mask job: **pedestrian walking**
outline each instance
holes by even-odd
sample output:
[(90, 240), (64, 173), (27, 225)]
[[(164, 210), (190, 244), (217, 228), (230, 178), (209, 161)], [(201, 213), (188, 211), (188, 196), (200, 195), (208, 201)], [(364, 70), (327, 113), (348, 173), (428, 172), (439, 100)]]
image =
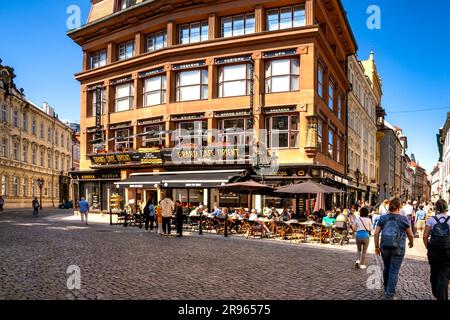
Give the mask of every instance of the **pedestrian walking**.
[(144, 211), (145, 225), (145, 230), (148, 231), (149, 229), (149, 224), (150, 226), (150, 231), (153, 231), (156, 213), (155, 207), (153, 203), (152, 199), (149, 199), (144, 208), (143, 213)]
[(4, 211), (4, 205), (5, 201), (3, 197), (4, 196), (0, 196), (0, 212)]
[(182, 205), (180, 201), (176, 201), (176, 217), (177, 237), (182, 237), (183, 229), (183, 219), (184, 221), (183, 209)]
[[(398, 278), (402, 263), (405, 255), (406, 237), (407, 236), (409, 240), (409, 248), (412, 248), (414, 243), (414, 238), (411, 226), (406, 217), (400, 215), (401, 203), (399, 199), (395, 198), (389, 203), (389, 214), (381, 216), (375, 231), (375, 251), (377, 256), (382, 256), (384, 265), (383, 278), (385, 294), (386, 299), (393, 300), (395, 295)], [(381, 235), (381, 245), (380, 242), (380, 233)]]
[(163, 234), (163, 229), (162, 225), (163, 225), (161, 204), (161, 200), (160, 202), (156, 209), (157, 225), (157, 232), (162, 238)]
[(436, 202), (436, 215), (427, 221), (423, 237), (423, 241), (428, 251), (428, 258), (430, 266), (430, 279), (433, 296), (438, 300), (448, 300), (448, 291), (450, 272), (450, 216), (448, 216), (448, 206), (445, 200), (441, 199)]
[(87, 201), (86, 201), (84, 197), (83, 196), (79, 202), (79, 210), (82, 224), (88, 225), (88, 219), (89, 205)]
[(372, 231), (372, 222), (369, 216), (369, 211), (367, 207), (363, 207), (360, 211), (360, 216), (355, 218), (353, 226), (353, 230), (355, 233), (356, 242), (357, 246), (357, 258), (355, 264), (356, 268), (366, 269), (366, 260), (367, 252), (370, 242), (370, 238)]
[(173, 213), (175, 206), (172, 200), (168, 197), (167, 197), (161, 201), (162, 217), (163, 231), (164, 235), (169, 236), (171, 233), (171, 221)]
[(426, 219), (427, 213), (424, 209), (424, 204), (420, 205), (415, 217), (416, 229), (417, 229), (419, 233), (419, 237), (422, 238), (424, 233), (425, 226), (427, 221)]
[(381, 216), (388, 214), (389, 210), (389, 200), (385, 199), (381, 205), (380, 206), (379, 211)]
[(39, 203), (37, 197), (35, 197), (32, 202), (33, 213), (33, 217), (37, 217), (38, 215), (39, 207)]

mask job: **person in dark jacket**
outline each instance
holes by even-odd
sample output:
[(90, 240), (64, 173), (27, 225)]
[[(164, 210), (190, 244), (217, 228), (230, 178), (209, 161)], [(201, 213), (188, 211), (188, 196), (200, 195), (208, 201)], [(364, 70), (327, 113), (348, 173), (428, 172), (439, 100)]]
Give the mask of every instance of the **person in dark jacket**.
[(145, 206), (144, 210), (145, 226), (145, 230), (148, 231), (150, 224), (150, 231), (153, 231), (156, 213), (155, 207), (152, 200), (150, 198)]
[(33, 217), (38, 216), (39, 204), (37, 197), (35, 197), (32, 202), (33, 213)]
[(183, 212), (183, 207), (180, 201), (176, 201), (176, 205), (175, 209), (176, 219), (177, 237), (182, 237), (183, 225), (183, 219), (184, 221)]

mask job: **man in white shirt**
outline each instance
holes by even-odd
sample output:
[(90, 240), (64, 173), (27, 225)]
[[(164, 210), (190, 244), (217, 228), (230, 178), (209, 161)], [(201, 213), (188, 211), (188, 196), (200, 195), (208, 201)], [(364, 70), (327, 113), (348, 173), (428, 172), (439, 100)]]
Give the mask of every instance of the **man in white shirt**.
[(175, 208), (174, 202), (168, 197), (167, 197), (160, 202), (163, 228), (164, 235), (170, 235), (171, 233), (171, 221), (173, 213), (173, 212)]
[(384, 200), (382, 204), (380, 205), (379, 210), (380, 215), (383, 215), (388, 214), (389, 210), (388, 211), (389, 205), (389, 200), (385, 199), (387, 200)]
[(411, 202), (412, 201), (408, 200), (406, 205), (401, 209), (400, 214), (406, 216), (411, 226), (412, 222), (412, 217), (414, 213), (414, 210), (411, 204)]

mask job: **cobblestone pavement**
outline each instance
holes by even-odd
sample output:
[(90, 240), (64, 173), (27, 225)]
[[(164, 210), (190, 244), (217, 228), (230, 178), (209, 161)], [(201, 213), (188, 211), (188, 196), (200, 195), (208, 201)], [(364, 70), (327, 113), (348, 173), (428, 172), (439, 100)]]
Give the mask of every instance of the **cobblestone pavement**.
[[(153, 232), (146, 233), (140, 228), (107, 225), (94, 220), (89, 226), (82, 226), (80, 222), (71, 218), (71, 211), (42, 212), (40, 218), (31, 218), (29, 214), (21, 212), (0, 213), (0, 299), (55, 299), (60, 300), (83, 299), (183, 299), (284, 300), (304, 300), (331, 299), (354, 300), (382, 299), (382, 291), (373, 287), (373, 276), (380, 261), (370, 254), (367, 270), (354, 270), (354, 252), (349, 245), (342, 250), (340, 246), (292, 244), (288, 242), (248, 239), (235, 235), (226, 239), (222, 236), (193, 234), (180, 238), (161, 238)], [(403, 264), (397, 296), (401, 299), (432, 299), (428, 280), (429, 268), (426, 260), (407, 258)], [(77, 265), (81, 270), (81, 289), (70, 291), (67, 287), (67, 267)]]

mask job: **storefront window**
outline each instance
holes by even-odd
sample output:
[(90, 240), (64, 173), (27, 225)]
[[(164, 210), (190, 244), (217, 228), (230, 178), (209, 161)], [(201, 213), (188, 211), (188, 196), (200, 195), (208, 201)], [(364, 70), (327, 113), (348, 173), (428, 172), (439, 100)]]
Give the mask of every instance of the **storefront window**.
[(90, 210), (101, 210), (100, 195), (100, 187), (99, 182), (82, 182), (81, 185), (81, 197), (85, 198), (89, 205)]

